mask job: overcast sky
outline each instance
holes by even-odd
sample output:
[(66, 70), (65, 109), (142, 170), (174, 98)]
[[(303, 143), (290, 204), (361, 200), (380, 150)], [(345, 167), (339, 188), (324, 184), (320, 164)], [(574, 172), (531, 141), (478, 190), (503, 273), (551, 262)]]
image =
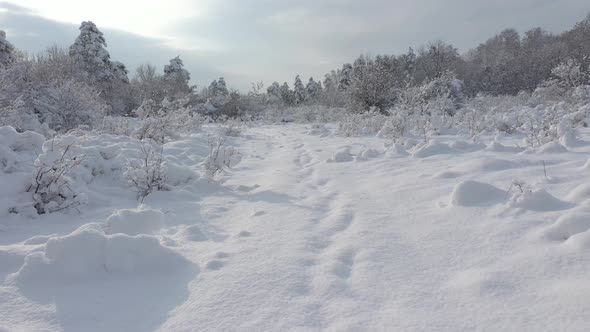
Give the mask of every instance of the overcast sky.
[(397, 54), (404, 52), (411, 46), (415, 48), (429, 41), (440, 39), (451, 43), (463, 52), (506, 28), (511, 27), (523, 32), (533, 27), (540, 26), (552, 32), (561, 32), (585, 17), (590, 10), (590, 0), (300, 0), (296, 1), (282, 0), (107, 0), (94, 1), (68, 0), (0, 0), (0, 29), (7, 31), (7, 38), (17, 47), (31, 53), (37, 52), (54, 43), (64, 46), (70, 45), (77, 36), (79, 23), (85, 20), (92, 20), (105, 35), (111, 57), (124, 63), (132, 70), (140, 63), (151, 63), (161, 69), (173, 56), (180, 55), (196, 84), (203, 86), (218, 76), (224, 76), (230, 87), (247, 90), (252, 81), (262, 81), (267, 85), (276, 80), (292, 82), (294, 76), (321, 78), (327, 72), (353, 60), (361, 53), (378, 54), (382, 53)]

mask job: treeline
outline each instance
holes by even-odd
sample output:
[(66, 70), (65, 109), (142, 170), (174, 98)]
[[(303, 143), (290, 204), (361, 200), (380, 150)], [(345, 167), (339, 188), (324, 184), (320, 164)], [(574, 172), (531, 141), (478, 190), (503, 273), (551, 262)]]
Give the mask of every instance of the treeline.
[(323, 82), (314, 82), (312, 77), (304, 88), (299, 77), (295, 78), (294, 88), (290, 90), (287, 81), (281, 85), (275, 81), (266, 91), (275, 99), (289, 105), (320, 101), (324, 103), (341, 106), (346, 105), (356, 110), (362, 110), (373, 107), (383, 110), (394, 105), (408, 87), (422, 85), (445, 76), (453, 76), (465, 96), (473, 97), (479, 94), (495, 95), (515, 95), (523, 91), (531, 92), (542, 83), (553, 78), (552, 70), (561, 64), (567, 63), (581, 69), (583, 74), (588, 74), (590, 63), (590, 13), (586, 18), (561, 34), (555, 35), (540, 28), (534, 28), (521, 35), (514, 29), (507, 29), (462, 55), (456, 48), (442, 41), (431, 42), (415, 51), (411, 47), (407, 53), (400, 55), (378, 55), (374, 57), (362, 55), (353, 62), (345, 64), (340, 68), (325, 75)]
[(288, 107), (302, 105), (322, 105), (330, 107), (343, 107), (356, 112), (371, 110), (390, 111), (400, 105), (424, 105), (443, 96), (445, 113), (452, 115), (466, 100), (479, 95), (516, 95), (522, 92), (530, 92), (554, 79), (569, 86), (588, 84), (590, 63), (590, 15), (563, 33), (555, 35), (537, 27), (521, 35), (513, 29), (505, 30), (464, 54), (460, 54), (456, 48), (442, 41), (436, 41), (401, 55), (359, 56), (356, 60), (326, 74), (322, 80), (306, 79), (296, 76), (292, 88), (286, 83), (274, 82), (265, 88), (261, 82), (253, 84), (251, 92), (243, 93), (229, 89), (223, 77), (215, 80), (207, 87), (200, 89), (190, 83), (191, 76), (179, 56), (173, 58), (159, 69), (149, 63), (139, 66), (132, 77), (124, 64), (110, 58), (104, 34), (91, 22), (83, 22), (80, 27), (80, 33), (69, 48), (50, 47), (40, 55), (28, 56), (15, 49), (4, 33), (0, 32), (0, 125), (8, 124), (20, 130), (53, 131), (63, 132), (83, 125), (92, 127), (106, 116), (136, 116), (138, 111), (150, 109), (146, 114), (162, 114), (173, 108), (183, 108), (189, 114), (236, 117), (246, 114), (254, 115), (270, 107)]

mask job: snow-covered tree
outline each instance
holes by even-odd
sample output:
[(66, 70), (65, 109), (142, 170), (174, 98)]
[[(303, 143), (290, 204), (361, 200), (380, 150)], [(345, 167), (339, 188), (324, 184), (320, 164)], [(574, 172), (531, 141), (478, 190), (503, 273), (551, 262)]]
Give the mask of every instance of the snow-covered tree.
[(298, 74), (295, 78), (294, 87), (294, 101), (296, 104), (300, 104), (304, 102), (306, 100), (306, 96), (307, 96), (304, 84), (303, 84), (299, 75)]
[(175, 58), (171, 59), (169, 64), (164, 66), (164, 77), (167, 79), (178, 79), (183, 81), (187, 83), (190, 79), (190, 74), (184, 67), (183, 61), (180, 58), (180, 56), (176, 56)]
[(338, 82), (338, 89), (342, 91), (343, 91), (347, 90), (351, 83), (351, 77), (353, 69), (353, 65), (346, 63), (348, 64), (344, 64), (342, 68), (339, 72), (339, 76), (340, 80)]
[(407, 83), (410, 84), (413, 82), (415, 74), (416, 64), (416, 55), (413, 49), (410, 47), (407, 54), (403, 54), (400, 58), (401, 66), (402, 66), (405, 77)]
[(0, 126), (8, 125), (14, 127), (17, 131), (21, 132), (29, 130), (32, 131), (41, 131), (42, 127), (37, 115), (33, 112), (32, 108), (27, 106), (22, 96), (18, 96), (17, 98), (11, 101), (9, 105), (0, 111)]
[(305, 88), (306, 90), (306, 100), (309, 101), (316, 101), (319, 97), (321, 93), (322, 89), (321, 84), (320, 82), (315, 82), (313, 78), (314, 77), (310, 77), (308, 82)]
[(326, 105), (331, 107), (344, 105), (344, 95), (343, 91), (339, 89), (338, 84), (340, 81), (340, 77), (339, 72), (332, 70), (330, 73), (326, 74), (323, 83), (323, 88), (321, 92), (321, 101)]
[(584, 84), (588, 84), (589, 75), (582, 70), (582, 66), (575, 60), (569, 59), (561, 63), (552, 70), (552, 73), (559, 81), (565, 88), (571, 88), (579, 86)]
[(384, 59), (374, 59), (368, 56), (361, 56), (354, 62), (350, 77), (350, 83), (346, 91), (349, 106), (352, 110), (363, 112), (375, 107), (382, 111), (391, 106), (396, 98), (395, 91), (396, 79), (392, 76), (392, 72)]
[(131, 82), (131, 86), (137, 90), (139, 104), (148, 99), (151, 99), (160, 102), (165, 98), (167, 91), (167, 87), (166, 82), (164, 82), (161, 75), (157, 73), (156, 67), (150, 64), (141, 64), (136, 69), (135, 74)]
[(433, 79), (441, 76), (447, 70), (455, 71), (461, 62), (461, 59), (457, 49), (451, 45), (439, 40), (439, 41), (432, 42), (419, 50), (419, 56), (416, 60), (417, 78), (419, 82), (430, 79)]
[(41, 121), (46, 124), (52, 129), (57, 131), (64, 132), (82, 125), (86, 125), (92, 128), (95, 125), (107, 114), (108, 107), (98, 91), (93, 87), (87, 84), (73, 80), (56, 81), (52, 86), (43, 87), (36, 89), (36, 94), (32, 99), (33, 108), (40, 116)]
[(113, 69), (108, 51), (106, 50), (107, 44), (102, 32), (96, 26), (92, 21), (83, 21), (79, 29), (80, 33), (74, 43), (69, 49), (69, 55), (74, 59), (76, 63), (86, 74), (89, 80), (100, 82), (107, 81), (113, 79)]
[(281, 94), (281, 88), (279, 83), (275, 81), (267, 88), (267, 94), (269, 98), (270, 101), (282, 101)]
[(169, 64), (164, 66), (164, 74), (163, 78), (167, 85), (167, 95), (172, 98), (181, 97), (191, 92), (191, 88), (189, 85), (190, 77), (190, 73), (184, 67), (183, 62), (178, 55), (175, 58), (171, 59)]
[(14, 49), (14, 48), (11, 43), (6, 40), (6, 35), (4, 31), (0, 30), (0, 68), (9, 66), (15, 62)]
[(287, 82), (284, 82), (282, 86), (280, 88), (280, 93), (282, 101), (287, 105), (291, 105), (295, 103), (295, 98), (294, 93), (290, 88)]
[(217, 81), (217, 95), (220, 96), (227, 96), (229, 95), (229, 91), (226, 84), (225, 79), (222, 77), (220, 77)]
[(209, 97), (216, 97), (218, 92), (218, 84), (217, 80), (213, 80), (210, 84), (207, 90)]
[(226, 84), (225, 79), (221, 77), (217, 80), (212, 81), (208, 88), (208, 94), (210, 98), (217, 97), (226, 97), (229, 95), (229, 91)]
[(113, 74), (115, 80), (117, 80), (125, 83), (129, 83), (128, 72), (126, 66), (122, 63), (118, 61), (115, 61), (111, 62), (111, 70)]

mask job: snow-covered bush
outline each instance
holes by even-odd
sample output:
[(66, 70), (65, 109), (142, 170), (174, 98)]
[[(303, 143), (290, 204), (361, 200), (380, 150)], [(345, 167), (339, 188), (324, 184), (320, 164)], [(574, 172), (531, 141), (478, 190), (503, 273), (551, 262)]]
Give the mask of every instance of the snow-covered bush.
[(181, 133), (191, 132), (199, 130), (207, 118), (201, 114), (193, 110), (190, 106), (186, 106), (186, 101), (181, 99), (170, 102), (165, 98), (162, 103), (157, 103), (152, 100), (147, 100), (133, 113), (142, 119), (137, 130), (133, 135), (141, 140), (148, 138), (160, 143), (165, 143), (168, 138), (175, 139)]
[(173, 138), (177, 137), (177, 133), (173, 129), (173, 124), (169, 116), (163, 114), (159, 116), (150, 117), (143, 120), (140, 124), (139, 128), (135, 131), (134, 136), (141, 140), (148, 139), (154, 140), (159, 143), (165, 143), (167, 138)]
[(124, 174), (127, 179), (129, 184), (137, 194), (137, 197), (140, 202), (143, 202), (145, 198), (155, 190), (161, 190), (165, 189), (167, 178), (167, 171), (166, 164), (163, 158), (163, 149), (154, 144), (145, 143), (141, 146), (139, 158), (129, 160), (126, 170)]
[(109, 108), (100, 95), (99, 91), (88, 84), (72, 78), (65, 77), (56, 69), (56, 73), (48, 73), (44, 70), (38, 70), (37, 63), (29, 62), (20, 62), (4, 70), (0, 70), (0, 117), (3, 124), (13, 126), (22, 131), (27, 130), (33, 130), (46, 134), (47, 130), (42, 128), (43, 123), (47, 128), (60, 132), (65, 132), (80, 125), (94, 126), (106, 114)]
[(0, 125), (15, 127), (20, 132), (28, 130), (38, 132), (51, 137), (47, 125), (43, 126), (40, 122), (38, 116), (34, 113), (32, 109), (28, 108), (24, 101), (22, 96), (18, 96), (9, 103), (0, 113)]
[(106, 115), (108, 108), (101, 98), (98, 91), (88, 85), (72, 80), (66, 80), (62, 82), (58, 82), (53, 86), (48, 88), (37, 98), (33, 101), (34, 109), (41, 113), (41, 122), (46, 123), (50, 128), (59, 132), (64, 132), (82, 125), (86, 125), (92, 127), (99, 122)]
[(353, 136), (358, 136), (375, 135), (380, 131), (387, 119), (388, 118), (384, 115), (375, 111), (372, 111), (364, 113), (350, 113), (343, 117), (338, 124), (337, 134), (348, 137)]
[(132, 136), (134, 129), (134, 118), (115, 116), (105, 116), (100, 123), (96, 128), (98, 132), (107, 134), (118, 135)]
[(63, 141), (59, 144), (53, 139), (46, 142), (43, 146), (43, 152), (37, 158), (34, 163), (35, 169), (31, 184), (27, 191), (32, 193), (35, 208), (39, 214), (49, 213), (71, 209), (75, 209), (79, 206), (87, 203), (87, 196), (76, 187), (74, 181), (70, 178), (68, 173), (74, 168), (80, 165), (85, 157), (84, 155), (73, 154), (71, 151), (74, 141), (65, 142)]
[(241, 136), (240, 135), (243, 129), (243, 127), (239, 120), (233, 119), (227, 119), (220, 127), (221, 131), (221, 135), (222, 134), (226, 136), (235, 137)]
[(0, 128), (0, 171), (6, 173), (11, 173), (26, 170), (31, 166), (31, 161), (35, 159), (37, 155), (41, 153), (43, 144), (46, 138), (41, 135), (31, 131), (20, 133), (18, 133), (13, 127), (5, 126)]
[(513, 195), (513, 198), (517, 198), (518, 196), (523, 195), (529, 193), (533, 191), (533, 186), (529, 184), (525, 181), (520, 179), (513, 179), (510, 186), (508, 190), (508, 193)]
[(230, 168), (235, 162), (237, 154), (233, 147), (226, 145), (226, 138), (222, 136), (209, 139), (209, 153), (204, 162), (203, 163), (205, 170), (205, 174), (210, 181), (214, 181), (220, 173)]
[(262, 115), (262, 121), (270, 123), (284, 123), (288, 122), (303, 123), (314, 123), (321, 122), (319, 123), (335, 122), (348, 113), (344, 108), (334, 108), (318, 105), (286, 107), (274, 105), (268, 107)]
[(411, 122), (410, 114), (407, 114), (406, 110), (400, 109), (394, 109), (390, 111), (391, 115), (385, 119), (383, 126), (378, 133), (377, 136), (392, 139), (394, 143), (398, 143), (407, 133), (410, 130)]

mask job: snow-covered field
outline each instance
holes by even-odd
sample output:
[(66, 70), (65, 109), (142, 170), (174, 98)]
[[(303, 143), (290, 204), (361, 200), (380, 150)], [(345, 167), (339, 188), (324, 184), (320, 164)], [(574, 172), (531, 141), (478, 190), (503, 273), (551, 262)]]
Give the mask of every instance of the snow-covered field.
[[(478, 143), (456, 136), (438, 136), (425, 145), (390, 145), (387, 139), (372, 137), (348, 138), (332, 135), (334, 128), (292, 124), (250, 127), (238, 137), (227, 138), (242, 159), (218, 182), (208, 182), (202, 164), (209, 151), (206, 134), (194, 134), (164, 145), (169, 180), (167, 190), (152, 192), (141, 206), (124, 179), (123, 166), (141, 151), (141, 144), (127, 137), (107, 135), (77, 138), (84, 160), (69, 175), (77, 193), (68, 202), (87, 204), (78, 212), (72, 209), (37, 216), (26, 191), (43, 139), (37, 136), (0, 131), (4, 143), (0, 155), (0, 331), (178, 331), (217, 330), (278, 331), (282, 330), (389, 331), (587, 331), (590, 327), (590, 167), (590, 130), (582, 129), (578, 134), (535, 149), (521, 149), (523, 136), (481, 137)], [(59, 209), (53, 202), (46, 209)]]

